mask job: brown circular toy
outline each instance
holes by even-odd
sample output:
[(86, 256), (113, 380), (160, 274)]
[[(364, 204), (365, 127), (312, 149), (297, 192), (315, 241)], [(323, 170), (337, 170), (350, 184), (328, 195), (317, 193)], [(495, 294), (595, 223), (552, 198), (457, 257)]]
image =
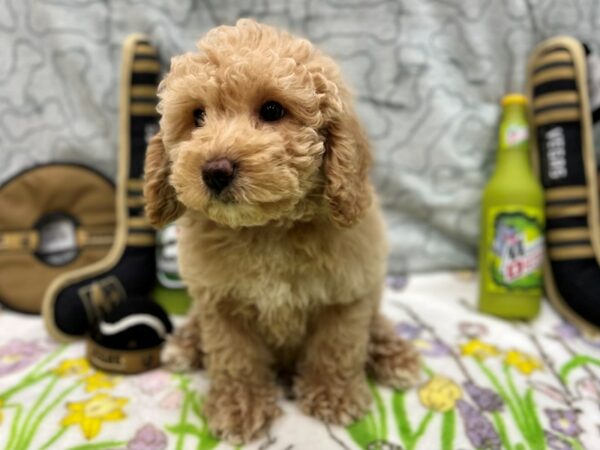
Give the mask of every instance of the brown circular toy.
[(94, 170), (81, 165), (56, 163), (30, 168), (11, 178), (0, 187), (0, 282), (0, 302), (12, 309), (28, 313), (40, 313), (45, 290), (54, 279), (61, 274), (93, 263), (103, 258), (112, 246), (115, 227), (115, 190), (112, 182)]

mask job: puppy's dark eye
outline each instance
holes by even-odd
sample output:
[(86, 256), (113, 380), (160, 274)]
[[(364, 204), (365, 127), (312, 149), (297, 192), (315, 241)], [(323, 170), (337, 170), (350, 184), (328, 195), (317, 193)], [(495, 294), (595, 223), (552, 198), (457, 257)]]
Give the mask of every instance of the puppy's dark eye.
[(277, 102), (273, 101), (268, 101), (262, 105), (260, 111), (260, 115), (261, 119), (267, 122), (272, 122), (280, 120), (285, 114), (285, 111), (282, 105)]
[(196, 127), (200, 127), (203, 126), (204, 122), (205, 114), (204, 110), (200, 108), (196, 108), (198, 109), (194, 109), (193, 114), (194, 120)]

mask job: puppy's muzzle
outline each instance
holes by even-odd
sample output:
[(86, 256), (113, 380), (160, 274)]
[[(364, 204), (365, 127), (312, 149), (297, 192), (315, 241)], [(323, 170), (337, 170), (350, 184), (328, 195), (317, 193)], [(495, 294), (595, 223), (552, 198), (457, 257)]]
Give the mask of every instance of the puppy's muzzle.
[(236, 173), (236, 164), (226, 158), (221, 158), (207, 162), (202, 169), (202, 179), (211, 192), (217, 195), (221, 193), (225, 188), (231, 184), (235, 177)]

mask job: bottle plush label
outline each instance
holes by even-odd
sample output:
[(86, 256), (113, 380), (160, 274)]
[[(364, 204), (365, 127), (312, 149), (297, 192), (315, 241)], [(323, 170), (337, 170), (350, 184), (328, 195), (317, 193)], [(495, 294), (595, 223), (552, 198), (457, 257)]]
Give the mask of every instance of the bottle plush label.
[(493, 238), (488, 248), (489, 289), (495, 292), (504, 293), (515, 290), (536, 294), (541, 293), (542, 279), (542, 265), (544, 250), (543, 227), (543, 217), (541, 211), (535, 208), (519, 207), (512, 208), (502, 207), (500, 208), (490, 208), (488, 215), (489, 236)]

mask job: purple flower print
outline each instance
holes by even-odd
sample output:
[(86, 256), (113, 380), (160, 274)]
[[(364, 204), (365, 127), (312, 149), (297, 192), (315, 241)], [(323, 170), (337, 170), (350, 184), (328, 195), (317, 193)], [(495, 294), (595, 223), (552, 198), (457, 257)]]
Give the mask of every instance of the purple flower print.
[(444, 356), (451, 354), (452, 350), (443, 342), (437, 339), (417, 339), (412, 341), (414, 346), (423, 356), (437, 357)]
[(600, 402), (600, 387), (598, 382), (595, 378), (591, 377), (586, 377), (581, 379), (576, 382), (576, 389), (578, 393), (580, 398), (586, 399), (590, 399), (596, 402)]
[(549, 431), (545, 431), (545, 436), (547, 444), (552, 450), (574, 450), (572, 446), (566, 441), (557, 435)]
[(399, 322), (395, 328), (396, 334), (402, 338), (410, 341), (416, 338), (420, 335), (422, 331), (422, 327), (412, 324), (408, 322)]
[(151, 424), (146, 424), (136, 432), (135, 436), (127, 443), (127, 450), (164, 450), (167, 446), (167, 437), (165, 433)]
[(489, 420), (484, 416), (473, 406), (463, 400), (458, 400), (457, 405), (465, 426), (465, 433), (470, 441), (476, 448), (496, 450), (501, 450), (501, 442), (497, 433)]
[(579, 330), (573, 325), (567, 322), (562, 322), (553, 327), (556, 334), (564, 339), (571, 339), (580, 336)]
[(479, 408), (481, 410), (485, 412), (498, 412), (503, 410), (503, 400), (498, 394), (490, 389), (480, 387), (469, 381), (466, 381), (463, 385), (470, 397)]
[(13, 340), (0, 347), (0, 376), (6, 375), (15, 372), (28, 366), (36, 360), (45, 350), (37, 343), (33, 341), (29, 341)]
[(574, 410), (566, 410), (545, 408), (545, 412), (549, 419), (551, 428), (556, 431), (571, 437), (575, 437), (583, 431), (577, 423), (577, 412)]
[(145, 394), (153, 396), (164, 390), (171, 385), (172, 375), (164, 370), (156, 369), (137, 377), (135, 385)]
[(408, 282), (408, 276), (406, 275), (391, 275), (386, 278), (387, 285), (388, 287), (396, 291), (400, 291), (402, 290), (407, 286)]

